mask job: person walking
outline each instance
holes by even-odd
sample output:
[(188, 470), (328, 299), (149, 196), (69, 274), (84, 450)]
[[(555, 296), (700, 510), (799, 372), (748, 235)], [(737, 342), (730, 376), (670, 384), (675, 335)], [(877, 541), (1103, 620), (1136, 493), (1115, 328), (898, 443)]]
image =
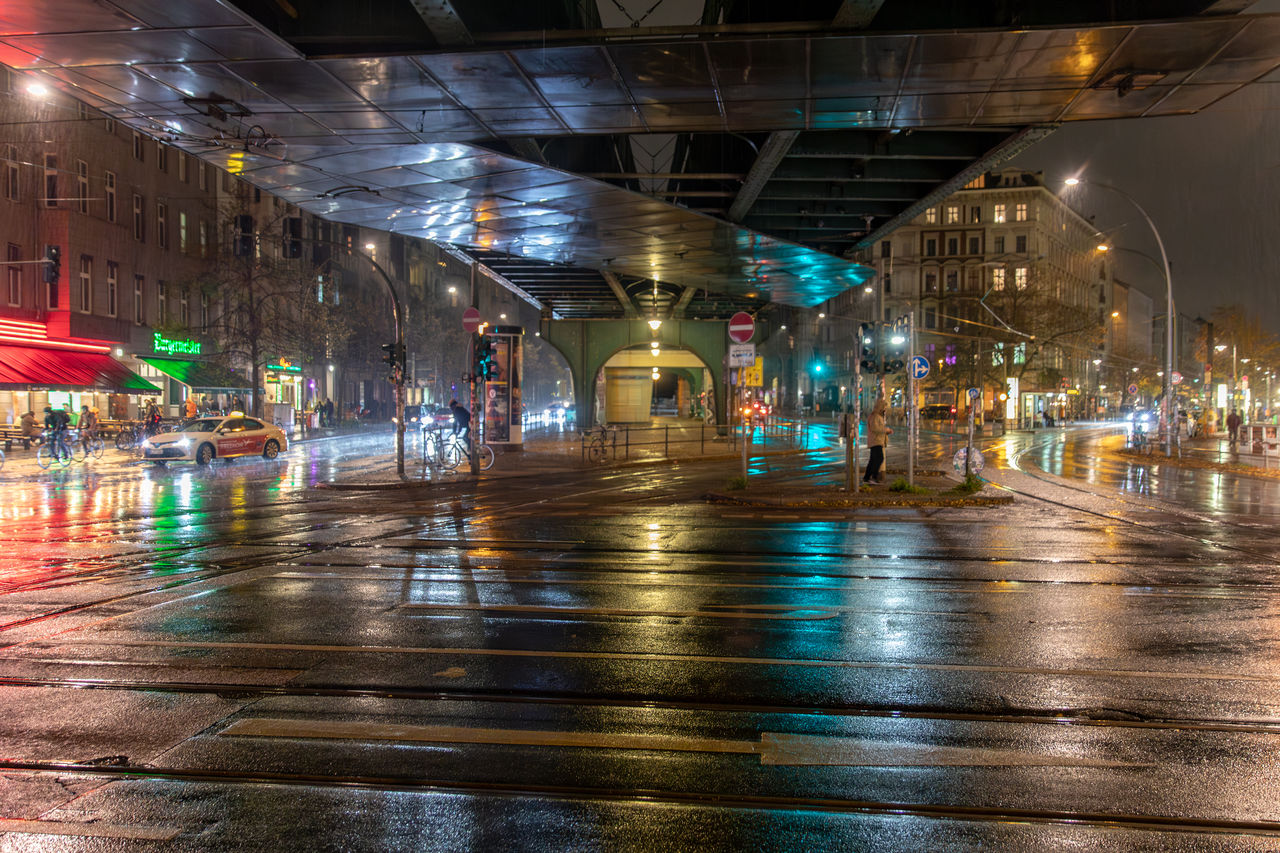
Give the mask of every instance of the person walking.
[(1238, 434), (1241, 423), (1241, 418), (1236, 409), (1232, 408), (1226, 419), (1226, 426), (1230, 449), (1235, 452), (1238, 439)]
[(887, 441), (887, 437), (892, 431), (887, 425), (886, 421), (887, 403), (884, 397), (879, 397), (876, 401), (867, 422), (867, 441), (869, 448), (869, 459), (862, 479), (863, 483), (868, 484), (884, 482), (879, 472), (884, 462), (884, 446)]

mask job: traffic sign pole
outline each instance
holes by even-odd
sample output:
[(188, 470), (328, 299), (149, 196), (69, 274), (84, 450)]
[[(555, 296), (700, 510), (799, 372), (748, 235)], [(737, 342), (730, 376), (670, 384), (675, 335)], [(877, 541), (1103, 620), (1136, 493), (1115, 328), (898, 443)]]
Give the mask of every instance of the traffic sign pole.
[(917, 423), (915, 399), (915, 371), (914, 367), (915, 345), (914, 309), (908, 312), (907, 344), (908, 348), (908, 398), (906, 407), (907, 415), (908, 447), (908, 485), (914, 487), (914, 480), (917, 434)]

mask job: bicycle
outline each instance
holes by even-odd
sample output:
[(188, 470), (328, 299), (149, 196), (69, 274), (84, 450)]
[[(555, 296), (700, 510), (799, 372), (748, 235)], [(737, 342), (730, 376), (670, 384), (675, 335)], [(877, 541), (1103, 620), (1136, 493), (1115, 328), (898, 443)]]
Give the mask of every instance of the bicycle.
[(65, 431), (51, 434), (46, 431), (43, 442), (37, 450), (36, 460), (38, 465), (43, 469), (47, 469), (56, 463), (64, 468), (68, 467), (73, 460), (73, 452), (67, 444)]
[(86, 458), (91, 456), (95, 459), (101, 459), (105, 450), (105, 444), (104, 440), (96, 435), (92, 435), (82, 438), (77, 444), (83, 449)]
[[(465, 461), (469, 462), (471, 450), (469, 441), (464, 442), (459, 436), (453, 435), (450, 441), (444, 441), (439, 452), (442, 466), (448, 470), (454, 470)], [(495, 460), (494, 452), (488, 445), (480, 444), (477, 449), (478, 462), (481, 470), (488, 470), (493, 464)]]
[(608, 458), (611, 441), (611, 431), (603, 425), (598, 425), (583, 435), (586, 446), (586, 453), (589, 460), (595, 463), (603, 462)]

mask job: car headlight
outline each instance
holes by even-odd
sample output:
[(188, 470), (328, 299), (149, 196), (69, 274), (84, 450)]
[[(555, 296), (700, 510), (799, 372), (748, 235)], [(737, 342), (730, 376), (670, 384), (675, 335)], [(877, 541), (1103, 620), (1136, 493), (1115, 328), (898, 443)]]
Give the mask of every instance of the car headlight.
[(155, 445), (151, 441), (150, 439), (144, 439), (141, 446), (144, 450), (154, 449)]

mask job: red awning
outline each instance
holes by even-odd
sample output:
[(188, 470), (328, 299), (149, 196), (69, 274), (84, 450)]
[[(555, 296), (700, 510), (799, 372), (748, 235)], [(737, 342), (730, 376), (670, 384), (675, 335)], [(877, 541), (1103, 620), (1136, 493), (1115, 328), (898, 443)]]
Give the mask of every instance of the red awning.
[(0, 389), (24, 389), (35, 387), (53, 390), (77, 390), (92, 389), (122, 393), (159, 394), (160, 390), (106, 354), (97, 352), (62, 350), (50, 348), (0, 345)]

